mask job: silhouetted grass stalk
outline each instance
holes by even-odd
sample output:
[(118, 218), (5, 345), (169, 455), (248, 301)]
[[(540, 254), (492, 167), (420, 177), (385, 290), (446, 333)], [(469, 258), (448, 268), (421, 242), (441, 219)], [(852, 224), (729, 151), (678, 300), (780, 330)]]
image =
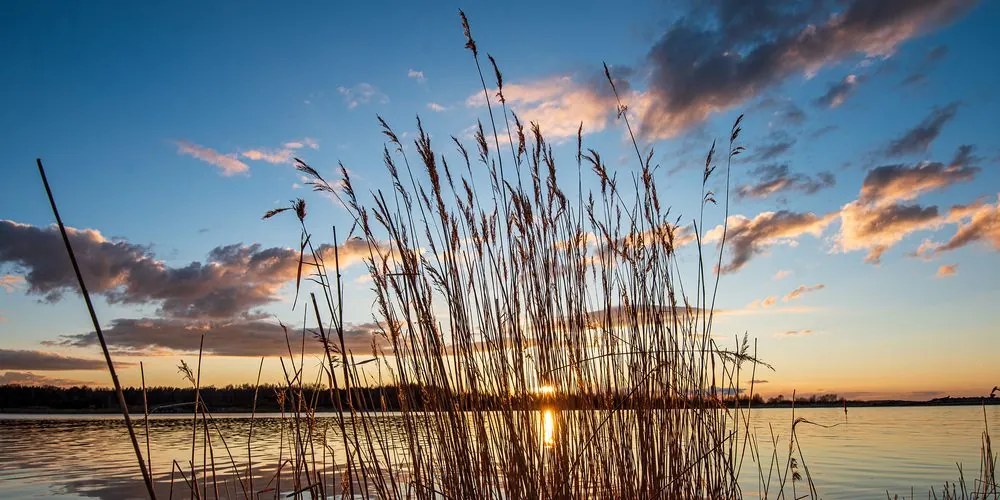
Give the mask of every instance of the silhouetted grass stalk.
[(110, 374), (112, 379), (118, 401), (143, 478), (150, 498), (155, 499), (156, 497), (151, 476), (147, 468), (138, 443), (121, 386), (106, 342), (92, 302), (70, 241), (60, 215), (45, 173), (41, 159), (37, 159), (36, 163), (49, 201), (80, 288), (81, 294), (85, 301)]

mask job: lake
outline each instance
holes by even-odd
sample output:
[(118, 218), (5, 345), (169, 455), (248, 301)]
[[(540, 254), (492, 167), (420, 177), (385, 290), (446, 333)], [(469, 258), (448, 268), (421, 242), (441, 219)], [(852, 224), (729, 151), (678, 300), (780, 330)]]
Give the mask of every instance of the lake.
[[(995, 435), (1000, 426), (1000, 406), (990, 406), (985, 409), (977, 406), (911, 407), (851, 408), (846, 416), (841, 408), (798, 408), (795, 415), (829, 427), (799, 424), (797, 431), (805, 462), (822, 498), (885, 498), (886, 491), (909, 498), (911, 490), (924, 499), (932, 486), (939, 492), (944, 482), (958, 480), (957, 462), (964, 466), (966, 481), (973, 481), (979, 469), (981, 438), (986, 422)], [(0, 498), (143, 498), (145, 490), (121, 417), (85, 415), (0, 415)], [(150, 418), (152, 469), (159, 495), (168, 497), (172, 461), (188, 464), (192, 437), (191, 416), (159, 415)], [(255, 464), (253, 471), (255, 489), (261, 489), (275, 476), (276, 466), (287, 453), (287, 435), (277, 414), (256, 416), (251, 452)], [(215, 442), (215, 457), (195, 456), (195, 463), (214, 459), (222, 471), (229, 462), (226, 446), (238, 464), (246, 465), (249, 415), (215, 415), (218, 429), (211, 428), (212, 437), (218, 430), (227, 442)], [(776, 436), (782, 461), (787, 454), (792, 415), (789, 409), (754, 409), (753, 424), (764, 460), (771, 455), (771, 428)], [(747, 455), (739, 478), (746, 497), (759, 497), (758, 468)], [(326, 432), (329, 446), (321, 451), (344, 458), (334, 418), (319, 418), (316, 432)], [(221, 496), (236, 495), (236, 482), (221, 477), (217, 483)], [(146, 447), (140, 415), (137, 422), (141, 447)], [(540, 425), (551, 426), (551, 417), (539, 415)], [(386, 429), (395, 426), (394, 416), (386, 415)]]

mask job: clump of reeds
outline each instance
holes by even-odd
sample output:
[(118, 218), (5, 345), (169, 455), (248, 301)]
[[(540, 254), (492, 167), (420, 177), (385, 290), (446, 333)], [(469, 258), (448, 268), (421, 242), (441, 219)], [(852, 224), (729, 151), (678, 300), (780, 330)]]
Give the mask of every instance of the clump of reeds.
[[(360, 199), (342, 165), (339, 182), (331, 183), (303, 161), (296, 164), (316, 190), (333, 193), (348, 207), (371, 253), (366, 260), (375, 296), (375, 312), (387, 350), (362, 353), (379, 372), (378, 384), (417, 389), (420, 398), (400, 397), (403, 436), (386, 428), (378, 412), (360, 413), (351, 389), (366, 384), (365, 369), (345, 347), (341, 279), (325, 272), (330, 259), (337, 270), (337, 252), (316, 251), (303, 223), (302, 262), (313, 270), (325, 298), (323, 306), (312, 296), (318, 340), (323, 343), (331, 396), (339, 403), (338, 424), (348, 459), (344, 470), (343, 493), (396, 498), (536, 498), (601, 496), (691, 498), (740, 496), (737, 478), (748, 449), (749, 400), (737, 399), (759, 363), (746, 337), (731, 350), (720, 347), (711, 333), (719, 277), (710, 278), (715, 259), (703, 255), (704, 209), (691, 230), (682, 228), (658, 194), (651, 149), (644, 157), (633, 137), (641, 174), (625, 183), (578, 134), (574, 169), (557, 168), (553, 150), (537, 123), (524, 124), (503, 99), (501, 72), (490, 56), (497, 82), (498, 120), (487, 84), (482, 80), (492, 135), (479, 123), (472, 147), (453, 137), (456, 158), (449, 162), (418, 121), (413, 157), (389, 123), (378, 118), (387, 141), (382, 157), (393, 184), (391, 192), (374, 191), (370, 205)], [(681, 233), (695, 237), (699, 254), (696, 282), (685, 291), (676, 251)], [(705, 159), (701, 205), (715, 204), (715, 195), (706, 189), (718, 162), (714, 145)], [(724, 156), (727, 194), (729, 164), (739, 152), (740, 122), (735, 121)], [(594, 176), (600, 190), (572, 196), (564, 189), (568, 179), (581, 188), (583, 175)], [(481, 78), (478, 47), (463, 13), (461, 24)], [(502, 148), (497, 121), (507, 129), (506, 148)], [(619, 101), (619, 115), (628, 125), (627, 106)]]

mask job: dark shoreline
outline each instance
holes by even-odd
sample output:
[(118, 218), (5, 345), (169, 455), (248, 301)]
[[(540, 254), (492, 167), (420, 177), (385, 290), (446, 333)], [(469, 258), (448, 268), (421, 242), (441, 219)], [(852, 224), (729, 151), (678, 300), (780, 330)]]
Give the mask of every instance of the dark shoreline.
[[(1000, 405), (1000, 398), (974, 397), (946, 397), (923, 401), (899, 400), (869, 400), (847, 401), (846, 407), (848, 411), (853, 408), (892, 407), (930, 407), (953, 406), (987, 406)], [(0, 415), (115, 415), (121, 412), (116, 408), (75, 409), (39, 407), (27, 408), (12, 408), (0, 407)], [(751, 409), (790, 409), (794, 407), (799, 409), (810, 408), (844, 408), (844, 402), (833, 403), (823, 402), (796, 402), (794, 405), (790, 402), (753, 404)], [(252, 407), (216, 407), (211, 410), (216, 414), (251, 413)], [(184, 409), (179, 411), (163, 411), (151, 412), (151, 415), (176, 415), (189, 414), (189, 410)], [(143, 415), (143, 408), (130, 405), (129, 412), (134, 415)], [(271, 408), (258, 408), (256, 412), (271, 414), (280, 412)], [(335, 413), (334, 408), (319, 410), (323, 413)], [(387, 409), (388, 412), (399, 411), (395, 409)], [(584, 410), (587, 408), (572, 408), (576, 410)], [(543, 405), (538, 405), (536, 409), (542, 409)]]

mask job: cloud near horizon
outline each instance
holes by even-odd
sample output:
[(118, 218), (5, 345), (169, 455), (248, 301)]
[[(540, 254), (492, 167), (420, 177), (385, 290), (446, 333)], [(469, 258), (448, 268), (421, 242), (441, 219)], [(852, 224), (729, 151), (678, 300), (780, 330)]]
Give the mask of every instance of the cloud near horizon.
[[(55, 353), (35, 350), (18, 350), (0, 349), (0, 370), (24, 370), (47, 371), (88, 370), (100, 370), (108, 368), (104, 359), (90, 359), (67, 356)], [(116, 366), (124, 367), (134, 365), (127, 362), (116, 362)]]
[(0, 376), (0, 385), (18, 385), (41, 386), (52, 386), (66, 388), (77, 386), (93, 385), (83, 381), (51, 377), (35, 374), (31, 372), (24, 372), (8, 371)]
[[(264, 320), (201, 321), (195, 320), (152, 318), (131, 319), (122, 318), (113, 320), (103, 331), (108, 343), (121, 355), (142, 355), (151, 356), (198, 352), (202, 336), (205, 335), (204, 352), (211, 355), (256, 357), (263, 356), (288, 356), (285, 331), (276, 321)], [(378, 325), (370, 323), (345, 325), (344, 337), (346, 349), (359, 357), (371, 354), (373, 341), (381, 349), (389, 346), (385, 339), (376, 334), (379, 330)], [(58, 340), (42, 342), (46, 345), (65, 347), (91, 347), (98, 344), (96, 332), (61, 335)], [(287, 327), (293, 354), (302, 348), (302, 328)], [(320, 342), (313, 338), (312, 330), (307, 330), (305, 348), (307, 354), (321, 354), (323, 350)]]
[[(148, 247), (121, 240), (108, 240), (97, 230), (71, 228), (66, 229), (91, 292), (105, 297), (109, 303), (130, 304), (154, 303), (159, 306), (158, 315), (171, 318), (214, 319), (256, 316), (253, 309), (279, 300), (278, 291), (294, 280), (297, 272), (299, 251), (288, 248), (263, 248), (258, 244), (235, 244), (216, 247), (210, 251), (204, 263), (195, 261), (181, 267), (171, 267), (156, 258)], [(39, 295), (49, 302), (59, 300), (66, 291), (76, 291), (77, 284), (56, 227), (41, 228), (0, 219), (0, 263), (22, 270), (28, 294)], [(352, 239), (342, 244), (339, 249), (341, 267), (350, 267), (368, 256), (368, 244), (362, 240)], [(317, 249), (323, 256), (332, 256), (333, 246), (323, 245)]]

